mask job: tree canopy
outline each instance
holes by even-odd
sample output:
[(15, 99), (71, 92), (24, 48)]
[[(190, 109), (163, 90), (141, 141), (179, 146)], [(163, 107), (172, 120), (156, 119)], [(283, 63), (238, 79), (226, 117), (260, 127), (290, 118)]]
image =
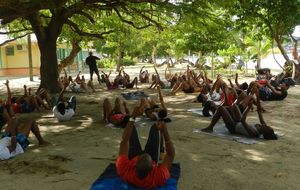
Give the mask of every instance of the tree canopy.
[[(110, 54), (118, 59), (123, 52), (132, 57), (138, 57), (151, 58), (155, 64), (156, 56), (181, 58), (189, 52), (205, 54), (217, 53), (221, 55), (243, 54), (246, 50), (253, 56), (261, 56), (270, 45), (269, 41), (275, 41), (284, 57), (289, 60), (283, 45), (287, 41), (294, 28), (300, 21), (300, 2), (296, 0), (248, 0), (233, 0), (227, 1), (215, 0), (211, 1), (201, 0), (170, 1), (166, 0), (115, 0), (111, 1), (103, 0), (19, 0), (15, 1), (7, 0), (0, 0), (0, 6), (1, 34), (8, 34), (16, 38), (24, 36), (30, 33), (36, 34), (41, 55), (41, 86), (53, 92), (57, 92), (58, 64), (56, 53), (56, 43), (60, 40), (66, 40), (74, 46), (73, 57), (80, 50), (80, 46), (93, 41), (97, 49)], [(61, 63), (63, 68), (67, 63)], [(72, 57), (65, 62), (72, 61)]]

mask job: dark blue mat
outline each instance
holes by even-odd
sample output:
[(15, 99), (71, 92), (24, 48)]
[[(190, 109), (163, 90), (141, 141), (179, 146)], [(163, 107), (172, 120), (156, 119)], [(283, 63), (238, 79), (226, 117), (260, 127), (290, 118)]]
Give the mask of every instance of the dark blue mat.
[(125, 92), (120, 94), (124, 97), (122, 98), (125, 98), (127, 100), (139, 100), (143, 98), (148, 98), (149, 96), (142, 91), (138, 91), (134, 92)]
[[(111, 163), (93, 184), (90, 189), (91, 190), (142, 190), (142, 188), (138, 188), (128, 184), (122, 181), (120, 177), (117, 175), (115, 165), (114, 163)], [(177, 186), (178, 180), (180, 176), (180, 164), (172, 164), (172, 166), (170, 170), (171, 178), (167, 180), (167, 181), (166, 185), (158, 188), (153, 189), (156, 190), (177, 190)]]

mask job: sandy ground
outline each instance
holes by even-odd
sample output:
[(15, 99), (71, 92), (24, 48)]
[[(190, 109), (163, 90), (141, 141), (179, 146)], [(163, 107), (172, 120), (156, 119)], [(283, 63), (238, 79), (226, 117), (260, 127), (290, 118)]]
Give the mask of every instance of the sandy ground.
[[(193, 129), (199, 129), (207, 126), (210, 120), (186, 111), (190, 108), (196, 108), (201, 105), (192, 102), (196, 94), (189, 95), (181, 94), (174, 96), (166, 96), (165, 100), (174, 121), (167, 125), (176, 149), (175, 162), (181, 162), (182, 171), (178, 186), (182, 190), (219, 190), (248, 189), (271, 190), (294, 190), (300, 188), (300, 167), (299, 163), (300, 147), (299, 113), (300, 107), (300, 86), (290, 88), (288, 98), (283, 101), (262, 103), (267, 108), (273, 112), (264, 114), (266, 122), (279, 132), (284, 133), (283, 137), (276, 141), (263, 141), (253, 145), (247, 145), (232, 141), (210, 136), (202, 133), (193, 133)], [(36, 118), (39, 124), (43, 136), (54, 145), (46, 147), (38, 147), (36, 139), (31, 134), (30, 139), (32, 143), (25, 153), (7, 161), (0, 161), (0, 173), (1, 189), (12, 190), (51, 190), (55, 189), (70, 190), (87, 190), (109, 163), (114, 162), (118, 153), (118, 146), (123, 130), (107, 128), (102, 121), (102, 102), (105, 97), (113, 98), (119, 96), (122, 90), (106, 91), (103, 86), (96, 85), (97, 93), (84, 93), (76, 94), (78, 101), (77, 115), (69, 122), (58, 123), (50, 112), (26, 114), (21, 117)], [(23, 84), (27, 82), (28, 86), (37, 87), (38, 82), (30, 82), (26, 79), (15, 79), (11, 81), (13, 93), (21, 94)], [(148, 127), (137, 128), (143, 145), (148, 135)], [(247, 121), (257, 122), (256, 112), (251, 112)], [(155, 90), (144, 90), (153, 97), (157, 97)], [(131, 109), (137, 101), (127, 101)], [(0, 85), (2, 99), (5, 92), (4, 86)], [(65, 96), (72, 96), (70, 92)], [(0, 80), (1, 85), (4, 80)]]

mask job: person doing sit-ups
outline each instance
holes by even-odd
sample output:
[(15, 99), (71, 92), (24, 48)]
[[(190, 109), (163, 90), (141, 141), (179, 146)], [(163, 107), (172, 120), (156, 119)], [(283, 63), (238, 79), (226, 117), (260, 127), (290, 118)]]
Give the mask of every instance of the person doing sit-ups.
[(121, 105), (121, 101), (119, 97), (118, 96), (115, 100), (115, 104), (113, 108), (108, 98), (104, 99), (103, 106), (103, 120), (108, 123), (112, 123), (113, 125), (118, 126), (123, 128), (125, 127), (127, 122), (128, 122), (129, 116), (130, 113), (126, 102), (123, 102), (123, 106), (125, 111), (125, 113), (122, 112)]
[[(143, 151), (142, 149), (134, 123), (136, 117), (143, 114), (143, 107), (140, 106), (135, 108), (131, 115), (131, 117), (128, 122), (123, 133), (122, 139), (120, 143), (119, 156), (116, 162), (116, 167), (118, 175), (126, 182), (128, 183), (144, 189), (151, 189), (165, 185), (167, 180), (170, 178), (170, 169), (175, 155), (175, 151), (165, 123), (161, 121), (159, 121), (151, 127), (149, 134), (148, 140)], [(163, 159), (161, 164), (158, 164), (159, 157), (160, 135), (162, 135), (165, 140), (166, 154)]]
[[(246, 121), (247, 116), (250, 109), (252, 105), (250, 105), (254, 102), (252, 100), (253, 98), (250, 94), (246, 97), (251, 100), (249, 102), (245, 110), (241, 111), (240, 105), (242, 105), (242, 102), (239, 103), (238, 101), (231, 106), (231, 109), (227, 109), (227, 108), (223, 106), (219, 106), (214, 115), (213, 116), (212, 120), (208, 127), (202, 129), (202, 131), (207, 132), (213, 132), (213, 129), (220, 118), (224, 120), (225, 125), (229, 132), (233, 134), (239, 134), (244, 135), (250, 137), (258, 137), (263, 134), (263, 138), (270, 140), (274, 140), (278, 138), (277, 137), (274, 132), (274, 131), (271, 127), (266, 125), (266, 123), (263, 118), (261, 106), (259, 96), (257, 98), (257, 111), (260, 123), (258, 124), (248, 124)], [(254, 90), (254, 91), (258, 93), (258, 90)]]

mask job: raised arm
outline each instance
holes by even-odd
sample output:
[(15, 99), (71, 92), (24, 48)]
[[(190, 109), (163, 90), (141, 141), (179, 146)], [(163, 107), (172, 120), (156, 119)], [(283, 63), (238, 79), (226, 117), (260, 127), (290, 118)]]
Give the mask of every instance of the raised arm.
[(143, 70), (143, 68), (146, 66), (142, 66), (142, 68), (141, 68), (139, 73), (141, 74)]
[(237, 100), (238, 105), (239, 103), (238, 95), (236, 89), (231, 80), (232, 79), (228, 79), (229, 82), (232, 89)]
[(67, 73), (65, 69), (66, 68), (63, 68), (64, 74), (66, 78), (68, 77)]
[(160, 85), (157, 85), (157, 89), (160, 101), (162, 108), (166, 110), (167, 112), (167, 109), (164, 102), (163, 95), (162, 94)]
[(259, 118), (260, 122), (262, 125), (266, 125), (266, 122), (264, 120), (262, 112), (263, 112), (263, 108), (262, 108), (259, 95), (256, 95), (257, 99), (256, 103), (257, 105), (257, 111)]
[(163, 136), (165, 141), (166, 155), (163, 160), (162, 163), (162, 165), (164, 165), (169, 169), (170, 169), (175, 156), (175, 150), (172, 142), (168, 132), (167, 127), (165, 123), (166, 122), (159, 122), (157, 124), (157, 126)]
[(63, 101), (63, 95), (66, 89), (66, 87), (64, 86), (61, 91), (58, 98), (58, 101)]
[(154, 67), (155, 72), (157, 75), (158, 79), (160, 79), (160, 76), (155, 66)]
[(243, 112), (241, 122), (243, 126), (249, 135), (249, 136), (254, 137), (258, 137), (259, 135), (259, 133), (249, 126), (247, 122), (246, 123), (246, 118), (251, 107), (252, 107), (252, 102), (254, 101), (250, 100), (249, 105), (250, 106), (247, 106), (246, 110)]
[[(119, 155), (128, 155), (129, 149), (129, 141), (132, 131), (133, 127), (135, 127), (134, 125), (134, 121), (130, 119), (125, 128), (123, 133), (121, 143), (120, 141)], [(140, 107), (135, 107), (132, 113), (131, 118), (134, 119), (138, 116), (142, 114), (143, 114), (143, 109)]]
[(9, 105), (11, 104), (11, 96), (12, 98), (11, 91), (9, 85), (9, 80), (5, 80), (7, 81), (4, 83), (7, 89), (7, 99), (6, 104)]
[(25, 85), (23, 86), (24, 90), (24, 97), (27, 97), (28, 95), (27, 90), (27, 86)]

